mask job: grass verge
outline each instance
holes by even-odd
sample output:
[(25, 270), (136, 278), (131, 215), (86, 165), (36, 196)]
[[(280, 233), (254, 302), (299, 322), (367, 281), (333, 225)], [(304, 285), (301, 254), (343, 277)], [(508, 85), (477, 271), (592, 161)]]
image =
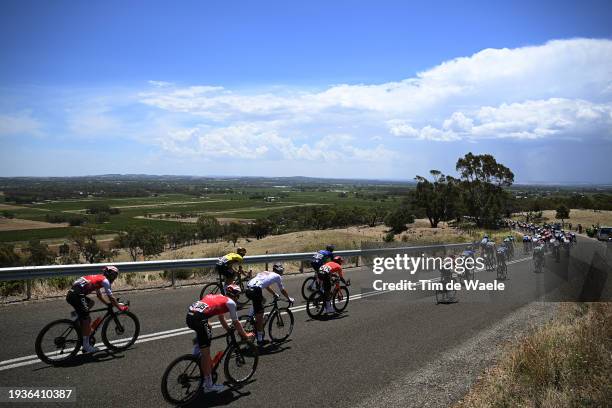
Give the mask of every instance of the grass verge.
[(489, 369), (482, 379), (462, 401), (455, 408), (506, 407), (539, 407), (543, 408), (562, 407), (599, 407), (608, 406), (612, 400), (612, 303), (570, 303), (561, 305), (557, 318), (508, 347), (502, 355), (497, 365)]

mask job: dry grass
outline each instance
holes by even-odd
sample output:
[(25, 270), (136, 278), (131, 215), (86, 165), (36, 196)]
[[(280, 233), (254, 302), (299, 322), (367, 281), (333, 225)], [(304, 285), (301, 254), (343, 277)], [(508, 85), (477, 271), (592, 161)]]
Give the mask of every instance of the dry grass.
[(24, 208), (24, 207), (12, 205), (6, 204), (0, 204), (0, 211), (9, 210), (20, 209)]
[(527, 336), (508, 346), (498, 364), (487, 372), (479, 384), (458, 404), (456, 408), (505, 407), (540, 407), (544, 408), (571, 407), (600, 407), (609, 406), (612, 399), (612, 303), (597, 303), (585, 304), (570, 303), (563, 304), (558, 316), (548, 324)]
[[(591, 225), (612, 226), (612, 211), (598, 210), (570, 209), (570, 218), (565, 220), (565, 223), (572, 223), (574, 229), (579, 223), (585, 228), (591, 226)], [(543, 222), (561, 222), (561, 220), (556, 218), (556, 211), (552, 210), (545, 210), (543, 213)], [(524, 221), (525, 217), (517, 214), (512, 218), (519, 220)]]
[(20, 230), (39, 229), (54, 228), (67, 227), (69, 223), (50, 223), (39, 221), (28, 220), (15, 218), (11, 219), (0, 217), (0, 231), (13, 231)]

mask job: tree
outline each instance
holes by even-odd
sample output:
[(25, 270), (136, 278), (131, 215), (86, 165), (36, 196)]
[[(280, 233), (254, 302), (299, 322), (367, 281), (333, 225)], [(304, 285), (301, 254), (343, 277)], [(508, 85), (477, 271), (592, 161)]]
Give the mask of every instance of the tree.
[(39, 240), (31, 239), (23, 251), (28, 253), (28, 257), (26, 259), (26, 264), (31, 265), (35, 265), (37, 266), (55, 264), (55, 255), (51, 252), (47, 244), (42, 244)]
[(407, 229), (406, 224), (414, 222), (414, 217), (411, 213), (407, 207), (399, 207), (399, 208), (388, 213), (384, 220), (385, 225), (390, 228), (390, 232), (394, 234), (399, 234)]
[(142, 233), (143, 233), (142, 244), (143, 245), (141, 249), (143, 257), (147, 259), (160, 255), (163, 251), (165, 247), (166, 242), (165, 237), (162, 232), (152, 229), (153, 228), (144, 227)]
[(84, 257), (88, 263), (96, 263), (111, 257), (110, 253), (102, 249), (95, 238), (95, 230), (90, 228), (84, 228), (73, 231), (70, 236), (70, 237), (76, 249), (77, 253)]
[(231, 223), (225, 226), (226, 230), (224, 235), (228, 242), (232, 242), (234, 246), (235, 246), (239, 238), (246, 235), (246, 225), (235, 222), (231, 222)]
[(75, 264), (79, 262), (79, 254), (75, 251), (71, 249), (68, 243), (65, 242), (59, 246), (58, 251), (60, 257), (59, 262), (64, 265), (69, 264)]
[(456, 168), (460, 175), (463, 201), (468, 214), (473, 217), (478, 227), (489, 226), (494, 226), (502, 213), (504, 208), (504, 196), (503, 188), (512, 185), (515, 176), (510, 169), (497, 162), (493, 156), (488, 154), (480, 155), (475, 155), (470, 152), (457, 161)]
[(198, 230), (198, 235), (200, 239), (204, 239), (208, 242), (212, 241), (214, 242), (221, 236), (222, 228), (218, 221), (215, 217), (203, 215), (198, 218), (196, 225)]
[(562, 223), (563, 227), (564, 225), (564, 220), (570, 218), (570, 209), (568, 208), (564, 205), (560, 205), (556, 210), (556, 217), (557, 219), (561, 219)]
[(256, 238), (258, 240), (266, 236), (270, 233), (272, 229), (272, 225), (270, 221), (263, 218), (261, 218), (256, 220), (253, 224), (251, 224), (249, 228), (250, 230), (250, 234), (254, 235)]
[(414, 196), (416, 205), (423, 208), (432, 228), (436, 228), (440, 221), (451, 219), (455, 214), (455, 202), (458, 195), (457, 180), (450, 176), (446, 176), (437, 170), (431, 170), (430, 173), (433, 177), (433, 183), (421, 176), (416, 175), (417, 184)]
[(142, 255), (144, 259), (149, 259), (162, 253), (165, 247), (166, 239), (162, 233), (149, 227), (130, 227), (125, 232), (121, 233), (116, 241), (117, 245), (120, 247), (128, 249), (130, 256), (133, 261), (137, 261), (139, 256)]
[(0, 243), (0, 267), (8, 267), (19, 266), (21, 263), (21, 259), (17, 253), (15, 253), (14, 248), (15, 248), (13, 244)]

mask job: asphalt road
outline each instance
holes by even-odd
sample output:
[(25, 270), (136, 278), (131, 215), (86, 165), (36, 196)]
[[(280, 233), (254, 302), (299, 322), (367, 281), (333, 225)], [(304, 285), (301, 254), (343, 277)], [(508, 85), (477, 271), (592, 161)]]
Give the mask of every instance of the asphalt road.
[[(591, 240), (581, 239), (569, 258), (563, 256), (559, 264), (547, 255), (547, 269), (541, 274), (534, 273), (531, 259), (520, 260), (522, 249), (517, 247), (515, 260), (509, 265), (509, 276), (503, 291), (476, 292), (463, 290), (458, 292), (458, 303), (436, 305), (433, 291), (372, 292), (373, 273), (366, 266), (346, 271), (352, 282), (351, 293), (358, 296), (351, 300), (346, 312), (337, 318), (320, 321), (310, 320), (304, 310), (297, 311), (295, 328), (289, 341), (262, 354), (253, 380), (238, 390), (231, 390), (196, 400), (191, 406), (220, 406), (230, 404), (235, 407), (276, 406), (317, 407), (323, 406), (350, 407), (356, 405), (397, 378), (422, 367), (441, 353), (462, 343), (524, 305), (547, 296), (551, 300), (610, 300), (610, 249)], [(190, 352), (192, 334), (183, 328), (186, 308), (198, 295), (200, 287), (135, 292), (123, 295), (131, 301), (131, 310), (138, 315), (141, 325), (140, 341), (128, 350), (114, 355), (103, 351), (93, 356), (79, 355), (71, 366), (53, 368), (35, 360), (34, 340), (39, 330), (51, 320), (68, 316), (71, 309), (63, 299), (12, 305), (0, 308), (2, 335), (0, 351), (0, 387), (70, 387), (76, 389), (77, 402), (63, 406), (114, 407), (167, 406), (161, 395), (160, 384), (163, 371), (175, 357)], [(412, 276), (394, 270), (379, 276), (388, 283), (402, 279), (435, 278), (433, 274)], [(285, 277), (289, 293), (297, 299), (302, 281), (307, 275)], [(476, 273), (476, 280), (493, 283), (495, 272)], [(218, 339), (212, 349), (220, 349), (224, 342)], [(21, 404), (11, 403), (5, 406), (17, 406)]]

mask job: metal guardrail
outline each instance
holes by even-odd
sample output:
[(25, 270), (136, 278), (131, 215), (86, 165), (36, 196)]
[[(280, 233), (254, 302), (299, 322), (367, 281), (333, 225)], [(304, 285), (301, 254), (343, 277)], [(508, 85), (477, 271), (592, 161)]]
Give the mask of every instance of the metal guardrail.
[[(122, 262), (87, 264), (57, 265), (0, 268), (0, 281), (41, 279), (53, 277), (83, 275), (95, 273), (99, 273), (101, 268), (106, 265), (114, 265), (123, 273), (159, 271), (186, 268), (202, 268), (215, 266), (218, 258), (200, 258), (196, 259), (166, 260), (154, 261)], [(400, 253), (414, 251), (457, 247), (469, 245), (469, 243), (456, 244), (402, 247), (392, 247), (365, 249), (336, 251), (333, 253), (345, 257), (362, 257)], [(260, 264), (281, 261), (307, 261), (312, 259), (313, 252), (306, 253), (274, 254), (247, 256), (243, 259), (245, 264)]]

